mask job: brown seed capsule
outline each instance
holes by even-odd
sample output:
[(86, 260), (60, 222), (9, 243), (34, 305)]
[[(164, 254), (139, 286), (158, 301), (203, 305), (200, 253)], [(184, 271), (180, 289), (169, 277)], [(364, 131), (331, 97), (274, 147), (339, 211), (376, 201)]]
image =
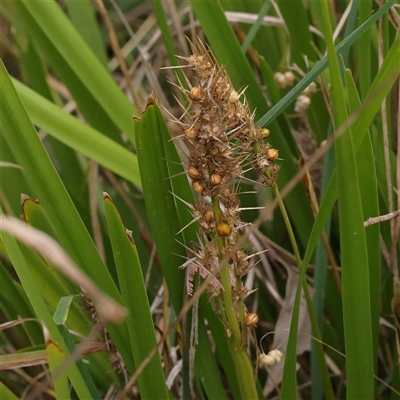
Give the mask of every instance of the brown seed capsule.
[(192, 184), (192, 186), (195, 192), (200, 193), (201, 193), (203, 189), (203, 185), (198, 181), (193, 181)]
[(185, 133), (188, 138), (193, 140), (196, 139), (196, 138), (198, 134), (196, 130), (192, 127), (188, 128), (190, 129), (185, 130)]
[(200, 101), (201, 99), (201, 92), (199, 87), (194, 86), (191, 90), (189, 96), (192, 100), (196, 101)]
[(229, 196), (231, 193), (229, 189), (228, 188), (224, 188), (221, 193), (221, 194), (225, 196)]
[(212, 174), (210, 178), (210, 182), (214, 185), (218, 185), (221, 181), (221, 175), (217, 174)]
[(279, 153), (277, 149), (269, 148), (271, 149), (267, 149), (265, 153), (267, 159), (272, 162), (276, 160), (278, 157)]
[(204, 213), (204, 218), (207, 223), (210, 223), (214, 221), (214, 212), (211, 210), (209, 210)]
[(270, 135), (270, 130), (266, 128), (262, 128), (264, 129), (261, 129), (261, 133), (265, 139), (266, 138)]
[(250, 327), (255, 326), (258, 322), (258, 315), (255, 313), (250, 313), (245, 317), (245, 321), (246, 325)]
[(202, 175), (201, 174), (196, 168), (192, 167), (190, 167), (188, 171), (188, 174), (193, 180), (197, 180), (201, 179)]
[(231, 233), (231, 228), (228, 224), (220, 222), (217, 227), (217, 231), (220, 236), (229, 236)]

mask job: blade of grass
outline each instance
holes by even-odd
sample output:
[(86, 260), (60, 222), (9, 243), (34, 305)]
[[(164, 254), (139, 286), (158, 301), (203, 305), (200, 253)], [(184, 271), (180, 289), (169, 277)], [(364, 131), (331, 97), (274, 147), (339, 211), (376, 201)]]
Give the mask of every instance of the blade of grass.
[(258, 15), (257, 19), (250, 29), (250, 30), (247, 35), (245, 40), (241, 46), (243, 53), (247, 53), (246, 52), (253, 40), (261, 26), (264, 16), (267, 15), (268, 11), (271, 7), (271, 3), (267, 0), (266, 0), (262, 6)]
[[(2, 231), (1, 232), (1, 237), (20, 280), (26, 294), (33, 308), (38, 319), (43, 322), (51, 337), (61, 348), (65, 355), (69, 355), (68, 350), (57, 328), (40, 292), (37, 287), (24, 258), (16, 241), (13, 237)], [(72, 384), (81, 398), (90, 398), (90, 393), (85, 384), (82, 377), (74, 363), (68, 368), (67, 372)], [(0, 215), (4, 213), (0, 207), (0, 209)]]
[[(374, 351), (373, 358), (375, 361), (375, 372), (377, 368), (379, 340), (380, 295), (381, 287), (380, 282), (381, 278), (381, 274), (380, 233), (380, 224), (376, 224), (369, 227), (366, 231), (367, 248), (368, 252), (369, 278), (371, 309), (372, 336), (374, 345)], [(375, 166), (375, 158), (371, 138), (368, 132), (364, 137), (356, 157), (358, 175), (364, 222), (372, 215), (379, 215), (379, 205), (377, 176)], [(345, 74), (349, 111), (352, 112), (362, 105), (355, 83), (349, 70), (345, 70)]]
[[(145, 285), (135, 243), (133, 241), (131, 233), (125, 229), (120, 216), (114, 204), (108, 194), (104, 194), (104, 198), (108, 227), (117, 269), (123, 304), (129, 311), (127, 321), (129, 334), (135, 365), (139, 365), (147, 358), (149, 353), (157, 343)], [(165, 399), (169, 397), (161, 364), (160, 354), (156, 352), (138, 379), (141, 398), (146, 399)]]
[[(283, 98), (257, 122), (261, 126), (265, 126), (269, 124), (291, 104), (311, 82), (313, 82), (328, 66), (328, 61), (326, 56), (323, 59), (319, 61), (311, 71), (307, 73), (303, 79)], [(342, 41), (335, 49), (338, 54), (347, 49), (362, 35), (383, 15), (396, 3), (396, 0), (388, 0), (378, 11), (353, 32)]]
[(140, 177), (138, 169), (137, 157), (119, 144), (99, 132), (93, 128), (85, 124), (80, 121), (16, 80), (12, 80), (33, 122), (45, 130), (51, 135), (72, 148), (102, 165), (128, 180), (140, 186)]
[(292, 33), (290, 37), (290, 50), (291, 62), (297, 64), (303, 68), (305, 67), (305, 56), (310, 60), (316, 60), (316, 54), (311, 42), (313, 42), (311, 32), (309, 28), (309, 19), (307, 9), (302, 2), (290, 2), (283, 0), (278, 0), (278, 6), (287, 27), (288, 31)]
[[(74, 75), (76, 80), (75, 84), (81, 85), (80, 92), (83, 87), (92, 99), (85, 107), (84, 102), (80, 102), (80, 107), (85, 109), (90, 117), (91, 123), (96, 127), (96, 122), (101, 116), (100, 114), (94, 115), (90, 113), (89, 107), (93, 108), (97, 102), (101, 110), (121, 131), (126, 133), (133, 140), (133, 131), (130, 119), (132, 114), (137, 112), (117, 86), (108, 72), (77, 32), (60, 7), (55, 1), (51, 0), (44, 3), (37, 0), (32, 2), (26, 1), (17, 2), (23, 11), (20, 16), (37, 44), (45, 51), (49, 61), (55, 61), (55, 57), (59, 58), (55, 65), (58, 72), (63, 74), (63, 78), (68, 83), (68, 73)], [(78, 101), (80, 97), (79, 91), (75, 90), (77, 95), (73, 97)]]
[[(51, 221), (60, 239), (61, 244), (74, 261), (92, 278), (103, 291), (119, 302), (121, 298), (116, 286), (100, 257), (98, 252), (57, 173), (34, 128), (3, 64), (1, 64), (0, 69), (2, 88), (0, 95), (0, 101), (3, 112), (1, 132), (9, 143), (18, 161), (24, 168), (31, 184), (35, 189), (39, 199)], [(108, 328), (111, 336), (126, 362), (128, 370), (133, 370), (128, 343), (128, 335), (126, 322), (117, 326), (110, 324)]]
[(1, 380), (0, 382), (0, 398), (2, 399), (13, 400), (17, 400), (21, 397), (17, 397)]
[[(374, 398), (374, 392), (372, 327), (371, 322), (370, 285), (368, 265), (367, 243), (363, 224), (362, 205), (358, 183), (358, 179), (354, 148), (350, 129), (347, 129), (343, 135), (337, 140), (335, 147), (335, 153), (337, 164), (339, 212), (342, 278), (343, 290), (342, 294), (345, 337), (346, 359), (347, 392), (348, 398)], [(334, 125), (338, 128), (348, 118), (339, 66), (332, 40), (332, 33), (328, 5), (325, 0), (321, 5), (325, 39), (327, 44), (329, 68), (332, 83), (331, 90), (331, 95), (334, 117)], [(361, 376), (363, 380), (363, 386), (359, 384)]]
[[(178, 60), (176, 56), (178, 54), (175, 47), (171, 33), (171, 31), (168, 25), (166, 16), (164, 11), (162, 2), (157, 0), (152, 0), (152, 4), (163, 39), (168, 55), (169, 61), (170, 59), (171, 66), (178, 66), (179, 64)], [(175, 69), (175, 73), (177, 74), (179, 81), (186, 85), (186, 81), (182, 72), (181, 69)]]
[(57, 398), (62, 399), (68, 400), (71, 398), (70, 395), (68, 380), (67, 374), (65, 372), (57, 373), (59, 369), (65, 361), (65, 354), (57, 344), (52, 340), (48, 338), (46, 345), (46, 352), (53, 383), (55, 390)]
[[(76, 350), (75, 344), (69, 329), (73, 328), (69, 325), (68, 329), (66, 325), (67, 320), (70, 321), (71, 305), (76, 297), (80, 300), (80, 296), (77, 295), (73, 296), (68, 296), (61, 298), (54, 314), (53, 319), (57, 326), (61, 334), (70, 353), (74, 354)], [(82, 358), (76, 359), (76, 364), (91, 394), (91, 399), (100, 400), (101, 397), (97, 388)], [(110, 365), (108, 362), (104, 363), (104, 359), (97, 363), (93, 359), (89, 366), (95, 363), (95, 367), (104, 370), (109, 369)], [(108, 388), (111, 383), (111, 374), (107, 374), (106, 378), (103, 374), (101, 377), (102, 380), (101, 384), (106, 384)]]
[(80, 0), (79, 2), (71, 0), (67, 0), (65, 3), (71, 20), (77, 31), (100, 61), (106, 67), (108, 60), (105, 51), (106, 46), (103, 42), (102, 35), (96, 20), (96, 14), (93, 8), (93, 3), (87, 0)]

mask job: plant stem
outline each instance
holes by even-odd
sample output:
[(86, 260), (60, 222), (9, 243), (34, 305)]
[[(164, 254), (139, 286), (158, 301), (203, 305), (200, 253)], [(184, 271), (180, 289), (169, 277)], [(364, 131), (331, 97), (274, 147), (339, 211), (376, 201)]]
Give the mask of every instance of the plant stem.
[[(230, 337), (228, 337), (228, 344), (233, 360), (241, 394), (243, 399), (257, 399), (258, 396), (254, 380), (253, 369), (245, 349), (241, 344), (242, 339), (239, 324), (237, 320), (232, 298), (231, 285), (229, 271), (229, 265), (228, 263), (220, 269), (220, 277), (221, 283), (224, 289), (222, 293), (223, 299), (223, 310), (230, 329)], [(221, 212), (218, 198), (212, 200), (216, 225), (221, 222)], [(224, 239), (221, 237), (217, 237), (216, 240), (220, 249), (224, 249)], [(239, 303), (243, 308), (243, 302)]]

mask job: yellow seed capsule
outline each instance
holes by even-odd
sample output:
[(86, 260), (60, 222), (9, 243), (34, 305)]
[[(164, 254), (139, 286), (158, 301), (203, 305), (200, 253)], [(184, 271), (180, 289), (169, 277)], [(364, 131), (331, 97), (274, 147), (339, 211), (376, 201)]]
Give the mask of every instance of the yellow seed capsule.
[(217, 174), (212, 174), (210, 178), (210, 182), (214, 185), (218, 185), (221, 181), (221, 175)]
[(192, 100), (196, 101), (200, 101), (201, 99), (201, 92), (199, 87), (194, 86), (191, 90), (189, 96)]
[(276, 160), (278, 157), (279, 153), (277, 149), (269, 148), (271, 149), (267, 149), (265, 153), (267, 159), (272, 162)]
[(251, 327), (256, 325), (258, 322), (258, 315), (255, 313), (249, 313), (245, 318), (245, 322), (247, 326)]
[(192, 127), (190, 128), (186, 130), (185, 129), (185, 133), (188, 138), (193, 140), (196, 139), (197, 135), (197, 131)]
[(261, 133), (265, 139), (266, 138), (269, 137), (270, 133), (270, 130), (266, 128), (262, 128), (264, 129), (261, 129)]
[(205, 221), (208, 223), (210, 223), (214, 221), (214, 212), (211, 210), (209, 210), (205, 212), (204, 217)]
[(197, 180), (201, 179), (202, 175), (201, 174), (196, 168), (192, 167), (190, 167), (188, 171), (188, 174), (193, 180)]
[(198, 181), (193, 181), (192, 186), (195, 192), (200, 193), (201, 193), (203, 189), (203, 185)]
[(217, 231), (220, 236), (229, 236), (231, 233), (231, 228), (228, 224), (220, 222), (217, 227)]

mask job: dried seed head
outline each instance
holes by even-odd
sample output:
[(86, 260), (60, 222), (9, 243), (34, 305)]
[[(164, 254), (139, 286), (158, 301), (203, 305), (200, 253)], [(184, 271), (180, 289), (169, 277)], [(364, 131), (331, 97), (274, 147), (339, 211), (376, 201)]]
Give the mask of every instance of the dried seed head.
[(279, 154), (278, 150), (276, 149), (270, 148), (266, 150), (265, 154), (267, 159), (272, 162), (276, 160), (278, 158)]
[(192, 184), (192, 186), (195, 192), (200, 193), (203, 191), (203, 185), (198, 181), (193, 181)]
[(201, 92), (199, 87), (194, 86), (191, 90), (189, 96), (192, 100), (196, 101), (200, 101), (201, 99)]
[(266, 128), (262, 128), (264, 129), (261, 129), (261, 133), (264, 138), (265, 138), (269, 137), (270, 133), (270, 130)]
[(214, 185), (218, 185), (221, 181), (221, 175), (217, 174), (212, 174), (210, 178), (210, 182)]
[(256, 325), (258, 322), (258, 315), (255, 313), (249, 313), (245, 318), (245, 322), (247, 326), (251, 327), (256, 326)]
[(196, 130), (192, 127), (188, 128), (190, 129), (185, 130), (185, 133), (188, 138), (193, 140), (196, 139), (198, 134)]
[(188, 171), (188, 175), (194, 180), (198, 180), (202, 178), (202, 176), (200, 172), (195, 168), (194, 167), (190, 167)]
[(227, 224), (222, 222), (220, 223), (219, 223), (217, 227), (217, 231), (220, 236), (228, 236), (230, 235), (232, 230), (230, 226)]
[(205, 221), (208, 223), (210, 223), (214, 221), (214, 212), (211, 210), (209, 210), (205, 212), (204, 217)]

